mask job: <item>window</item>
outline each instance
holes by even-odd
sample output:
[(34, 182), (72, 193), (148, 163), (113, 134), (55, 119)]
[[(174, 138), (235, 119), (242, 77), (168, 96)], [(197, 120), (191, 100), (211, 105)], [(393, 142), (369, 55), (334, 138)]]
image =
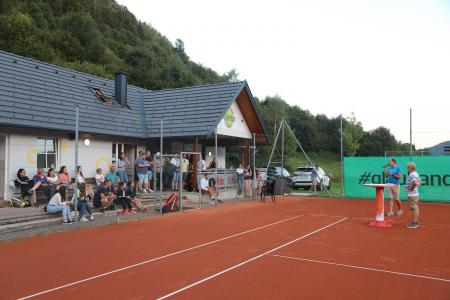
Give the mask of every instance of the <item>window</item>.
[(106, 104), (112, 104), (112, 98), (105, 95), (101, 89), (99, 88), (90, 87), (91, 92), (103, 103)]
[(56, 166), (56, 148), (57, 140), (55, 139), (38, 138), (37, 141), (37, 169), (42, 168), (46, 169), (51, 168), (55, 168)]

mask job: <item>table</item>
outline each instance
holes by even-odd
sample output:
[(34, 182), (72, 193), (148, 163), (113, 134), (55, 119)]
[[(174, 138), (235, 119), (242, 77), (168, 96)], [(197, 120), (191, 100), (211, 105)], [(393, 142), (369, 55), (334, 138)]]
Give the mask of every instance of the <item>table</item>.
[(364, 184), (364, 186), (369, 187), (374, 187), (376, 190), (376, 213), (375, 218), (371, 218), (369, 219), (369, 223), (368, 225), (376, 227), (387, 228), (392, 226), (391, 221), (391, 219), (385, 219), (384, 216), (384, 189), (387, 187), (391, 187), (396, 186), (393, 184)]

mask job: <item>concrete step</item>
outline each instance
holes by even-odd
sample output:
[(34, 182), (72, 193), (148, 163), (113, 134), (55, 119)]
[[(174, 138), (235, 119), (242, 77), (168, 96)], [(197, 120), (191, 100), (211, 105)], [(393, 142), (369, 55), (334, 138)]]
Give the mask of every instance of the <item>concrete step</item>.
[[(0, 224), (0, 234), (13, 232), (31, 229), (40, 228), (54, 225), (61, 224), (63, 220), (60, 214), (51, 214), (45, 213), (39, 217), (37, 216), (27, 218), (25, 217), (21, 218), (17, 218), (15, 222)], [(95, 219), (100, 219), (102, 218), (120, 215), (122, 214), (122, 208), (111, 211), (104, 211), (106, 212), (94, 211), (93, 214)], [(145, 208), (150, 209), (150, 210), (155, 208), (154, 204), (148, 203), (143, 203)]]

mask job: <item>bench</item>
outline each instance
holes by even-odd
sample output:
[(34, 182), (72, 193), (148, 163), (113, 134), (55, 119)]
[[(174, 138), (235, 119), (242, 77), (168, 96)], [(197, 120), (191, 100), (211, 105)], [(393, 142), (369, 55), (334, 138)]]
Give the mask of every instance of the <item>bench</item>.
[[(46, 205), (47, 203), (47, 199), (46, 195), (44, 191), (39, 191), (39, 189), (36, 193), (36, 202), (41, 205)], [(13, 180), (12, 182), (11, 180), (11, 187), (14, 186), (13, 191), (13, 197), (17, 197), (18, 199), (21, 195), (21, 192), (20, 187), (15, 185)], [(97, 188), (95, 178), (86, 178), (85, 180), (87, 184), (90, 184), (94, 192)], [(67, 195), (67, 199), (71, 199), (73, 196), (74, 191), (73, 189), (69, 189)], [(26, 197), (27, 201), (31, 198), (31, 194)], [(72, 185), (74, 183), (74, 179), (72, 179), (71, 181)]]

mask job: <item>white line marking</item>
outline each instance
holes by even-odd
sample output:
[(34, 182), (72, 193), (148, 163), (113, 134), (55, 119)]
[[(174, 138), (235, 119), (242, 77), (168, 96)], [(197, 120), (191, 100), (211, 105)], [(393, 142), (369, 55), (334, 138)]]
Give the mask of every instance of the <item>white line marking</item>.
[(301, 214), (272, 223), (255, 228), (242, 232), (228, 236), (208, 242), (167, 254), (165, 255), (150, 259), (134, 264), (104, 273), (70, 283), (53, 288), (20, 298), (17, 300), (22, 300), (31, 298), (58, 290), (75, 285), (89, 281), (132, 268), (160, 260), (166, 258), (190, 251), (226, 240), (253, 232), (282, 223), (304, 216)]
[[(336, 215), (317, 214), (313, 214), (309, 213), (310, 214), (304, 214), (307, 216), (326, 217), (341, 218), (346, 216)], [(429, 223), (421, 222), (420, 222), (420, 225), (436, 226), (449, 227), (450, 227), (450, 224)], [(368, 218), (361, 217), (347, 216), (347, 218), (357, 220), (362, 220), (367, 221), (370, 219)], [(392, 223), (408, 223), (408, 221), (404, 220), (393, 220)]]
[(309, 233), (299, 237), (293, 240), (263, 253), (247, 260), (226, 269), (191, 284), (175, 291), (165, 295), (158, 298), (158, 300), (163, 300), (182, 292), (193, 287), (210, 280), (223, 274), (238, 268), (253, 261), (287, 246), (312, 235), (316, 233), (326, 229), (339, 223), (347, 219), (348, 218), (343, 218), (339, 220), (328, 225), (322, 227)]
[(359, 269), (372, 271), (393, 274), (419, 278), (426, 279), (441, 281), (450, 283), (450, 279), (446, 279), (428, 276), (408, 273), (392, 271), (372, 268), (353, 265), (346, 264), (336, 263), (325, 261), (295, 257), (279, 255), (274, 254), (270, 254), (270, 256), (288, 259), (303, 261), (314, 263), (317, 263), (343, 267)]

